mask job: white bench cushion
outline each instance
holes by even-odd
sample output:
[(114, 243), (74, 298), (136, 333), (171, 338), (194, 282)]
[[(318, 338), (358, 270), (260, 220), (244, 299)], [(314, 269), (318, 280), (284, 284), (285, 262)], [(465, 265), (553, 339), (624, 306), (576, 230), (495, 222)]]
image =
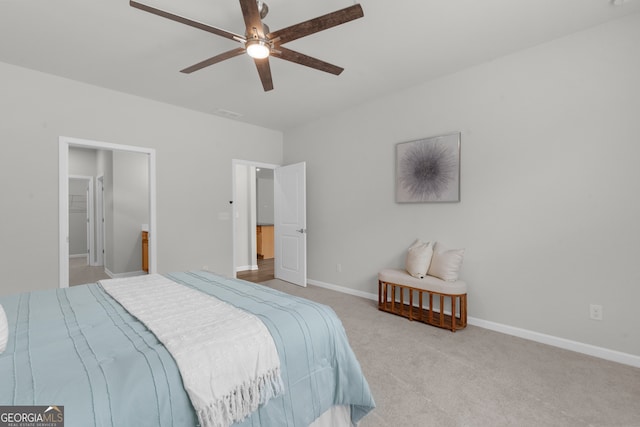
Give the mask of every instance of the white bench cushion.
[(378, 274), (378, 279), (384, 282), (408, 286), (438, 293), (453, 295), (461, 295), (467, 293), (467, 284), (463, 281), (459, 280), (451, 282), (442, 280), (432, 276), (427, 276), (421, 279), (413, 277), (404, 270), (396, 269), (383, 269)]

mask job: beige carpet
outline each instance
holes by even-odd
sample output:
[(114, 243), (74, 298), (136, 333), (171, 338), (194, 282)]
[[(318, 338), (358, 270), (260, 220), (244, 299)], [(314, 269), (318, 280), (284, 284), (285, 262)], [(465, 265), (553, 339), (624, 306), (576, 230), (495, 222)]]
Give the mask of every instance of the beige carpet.
[(378, 311), (376, 302), (313, 286), (303, 288), (278, 280), (271, 280), (263, 284), (280, 290), (331, 306), (342, 320), (353, 348), (363, 368), (378, 407), (362, 421), (360, 427), (450, 426), (640, 426), (640, 369), (595, 358), (472, 326), (454, 333)]
[(69, 286), (73, 286), (83, 284), (94, 283), (102, 279), (107, 279), (110, 277), (105, 273), (104, 266), (95, 267), (87, 265), (86, 258), (82, 257), (77, 258), (69, 258)]

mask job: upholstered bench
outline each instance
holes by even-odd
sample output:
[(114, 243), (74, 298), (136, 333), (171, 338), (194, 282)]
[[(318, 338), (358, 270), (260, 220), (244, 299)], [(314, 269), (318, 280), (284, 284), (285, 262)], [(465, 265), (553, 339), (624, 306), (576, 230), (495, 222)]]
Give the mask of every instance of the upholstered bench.
[[(454, 332), (458, 329), (466, 327), (467, 321), (467, 284), (460, 280), (450, 282), (428, 275), (423, 278), (417, 278), (410, 275), (407, 271), (398, 269), (384, 269), (378, 273), (379, 287), (378, 309), (442, 328), (449, 329)], [(439, 301), (437, 311), (434, 310), (434, 296)], [(417, 306), (414, 304), (414, 293), (418, 295)], [(449, 300), (449, 307), (445, 307), (445, 300)], [(404, 297), (408, 293), (408, 302)]]

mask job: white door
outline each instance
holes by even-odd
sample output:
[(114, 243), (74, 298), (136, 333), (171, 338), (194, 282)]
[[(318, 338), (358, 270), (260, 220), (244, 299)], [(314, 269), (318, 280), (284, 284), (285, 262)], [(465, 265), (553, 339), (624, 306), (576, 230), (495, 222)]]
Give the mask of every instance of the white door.
[(91, 210), (90, 205), (91, 201), (90, 196), (90, 188), (88, 184), (85, 190), (86, 204), (85, 208), (86, 212), (86, 236), (87, 244), (86, 242), (87, 248), (87, 265), (94, 265), (93, 259), (93, 255), (91, 233), (92, 232), (91, 227)]
[(290, 282), (300, 286), (306, 286), (307, 271), (306, 242), (306, 162), (279, 167), (274, 170), (274, 224), (275, 258), (274, 273), (276, 278)]
[(105, 265), (104, 256), (104, 238), (105, 234), (104, 219), (104, 176), (99, 176), (97, 179), (97, 185), (96, 192), (97, 190), (96, 205), (96, 218), (97, 224), (96, 229), (97, 233), (96, 254), (96, 266), (101, 266)]

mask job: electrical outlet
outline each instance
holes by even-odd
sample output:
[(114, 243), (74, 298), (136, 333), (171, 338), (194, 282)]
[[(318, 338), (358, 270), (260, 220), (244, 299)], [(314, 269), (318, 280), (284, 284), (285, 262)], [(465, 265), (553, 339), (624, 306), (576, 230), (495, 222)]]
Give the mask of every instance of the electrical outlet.
[(590, 318), (593, 320), (603, 320), (603, 309), (602, 305), (595, 304), (591, 304), (590, 307)]

